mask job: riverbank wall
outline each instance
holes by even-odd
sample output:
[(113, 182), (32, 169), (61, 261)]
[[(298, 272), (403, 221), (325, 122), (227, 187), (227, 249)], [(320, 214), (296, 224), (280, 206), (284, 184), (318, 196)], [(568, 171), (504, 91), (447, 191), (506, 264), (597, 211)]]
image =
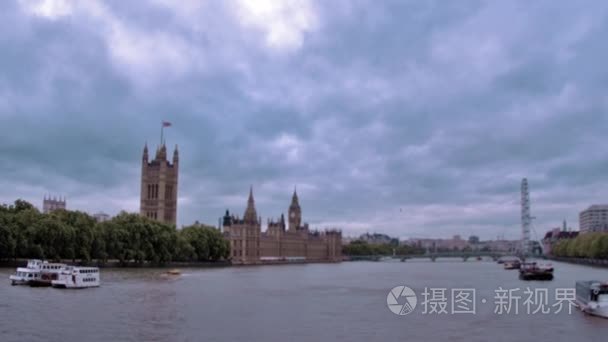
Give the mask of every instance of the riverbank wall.
[(576, 264), (592, 266), (599, 267), (608, 268), (608, 259), (599, 259), (581, 258), (561, 257), (557, 257), (549, 256), (548, 259), (561, 262)]

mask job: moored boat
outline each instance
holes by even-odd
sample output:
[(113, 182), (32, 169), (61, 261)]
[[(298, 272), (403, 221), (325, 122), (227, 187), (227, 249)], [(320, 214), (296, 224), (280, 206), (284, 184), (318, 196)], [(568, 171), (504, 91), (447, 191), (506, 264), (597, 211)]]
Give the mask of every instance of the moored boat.
[(519, 273), (519, 278), (523, 280), (552, 280), (554, 276), (553, 275), (554, 268), (550, 265), (540, 265), (535, 262), (524, 262), (520, 264)]
[(592, 281), (576, 281), (576, 305), (584, 312), (593, 315), (608, 318), (608, 282)]
[(52, 286), (56, 288), (81, 288), (96, 287), (100, 286), (100, 275), (99, 268), (95, 267), (86, 267), (66, 266), (58, 275), (58, 279), (52, 281)]

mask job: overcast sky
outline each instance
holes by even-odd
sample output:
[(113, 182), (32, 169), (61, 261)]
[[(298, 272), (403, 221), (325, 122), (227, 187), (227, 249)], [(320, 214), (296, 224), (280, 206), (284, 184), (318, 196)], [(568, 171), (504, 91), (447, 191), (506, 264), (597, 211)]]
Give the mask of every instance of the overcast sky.
[(0, 202), (9, 203), (20, 197), (40, 207), (44, 194), (67, 196), (69, 209), (115, 214), (122, 210), (138, 212), (142, 148), (146, 142), (154, 150), (159, 141), (161, 119), (173, 123), (164, 133), (170, 149), (179, 144), (180, 158), (178, 226), (198, 221), (215, 224), (226, 208), (243, 215), (250, 184), (263, 222), (286, 211), (296, 185), (305, 220), (317, 228), (340, 227), (347, 236), (376, 231), (403, 238), (479, 235), (483, 239), (520, 237), (520, 183), (523, 176), (529, 178), (535, 229), (539, 236), (565, 219), (578, 229), (578, 212), (593, 203), (608, 203), (608, 17), (606, 1), (325, 1), (96, 1), (5, 1), (1, 2), (0, 29)]

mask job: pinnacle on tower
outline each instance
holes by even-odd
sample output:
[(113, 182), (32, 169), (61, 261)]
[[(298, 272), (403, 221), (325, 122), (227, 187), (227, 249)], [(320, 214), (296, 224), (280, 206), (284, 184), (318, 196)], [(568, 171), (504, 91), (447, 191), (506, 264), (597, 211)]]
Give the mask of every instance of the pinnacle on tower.
[(167, 154), (166, 153), (166, 147), (164, 143), (160, 146), (159, 150), (158, 154), (157, 152), (158, 159), (165, 161), (166, 159)]
[(255, 208), (255, 204), (253, 196), (252, 186), (251, 185), (248, 201), (247, 208), (246, 210), (243, 218), (246, 223), (255, 224), (257, 223), (258, 219), (257, 213)]
[(147, 162), (148, 160), (148, 148), (147, 143), (146, 141), (143, 152), (143, 156), (142, 159)]
[(178, 147), (176, 143), (175, 148), (173, 154), (173, 164), (174, 164), (179, 161), (179, 156)]

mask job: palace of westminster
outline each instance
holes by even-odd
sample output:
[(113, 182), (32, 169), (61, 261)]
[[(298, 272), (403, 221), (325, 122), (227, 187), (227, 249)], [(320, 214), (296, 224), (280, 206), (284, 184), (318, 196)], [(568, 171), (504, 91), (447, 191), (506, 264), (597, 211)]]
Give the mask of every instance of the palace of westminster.
[[(230, 244), (230, 253), (232, 264), (248, 264), (290, 262), (337, 262), (341, 260), (341, 232), (337, 230), (327, 230), (323, 232), (311, 231), (307, 224), (302, 224), (302, 214), (297, 193), (294, 191), (288, 211), (288, 221), (287, 226), (283, 214), (276, 220), (269, 220), (267, 230), (263, 233), (261, 228), (262, 220), (257, 214), (252, 188), (250, 191), (246, 209), (242, 218), (233, 215), (227, 210), (223, 219), (223, 234)], [(169, 224), (176, 224), (179, 159), (178, 148), (174, 149), (171, 163), (167, 158), (167, 150), (164, 142), (156, 151), (154, 159), (149, 160), (148, 147), (143, 148), (140, 207), (140, 215)]]

